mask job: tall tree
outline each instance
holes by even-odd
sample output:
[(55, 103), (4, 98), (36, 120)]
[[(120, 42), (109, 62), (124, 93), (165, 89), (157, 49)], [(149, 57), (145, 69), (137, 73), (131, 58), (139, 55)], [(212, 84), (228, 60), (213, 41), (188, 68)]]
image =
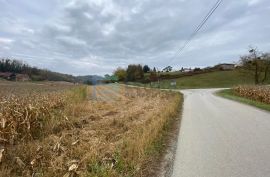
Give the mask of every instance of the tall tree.
[(150, 71), (150, 67), (148, 65), (144, 65), (143, 70), (144, 73), (146, 73)]
[(134, 65), (128, 65), (127, 72), (127, 80), (130, 81), (137, 81), (143, 79), (144, 75), (143, 69), (141, 65), (136, 65), (132, 64)]

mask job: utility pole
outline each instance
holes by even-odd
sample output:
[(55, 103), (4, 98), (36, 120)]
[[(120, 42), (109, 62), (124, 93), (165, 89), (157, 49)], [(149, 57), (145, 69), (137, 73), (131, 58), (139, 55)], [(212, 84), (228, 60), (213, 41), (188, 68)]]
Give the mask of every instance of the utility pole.
[(160, 72), (158, 68), (157, 69), (158, 82), (158, 88), (160, 88)]

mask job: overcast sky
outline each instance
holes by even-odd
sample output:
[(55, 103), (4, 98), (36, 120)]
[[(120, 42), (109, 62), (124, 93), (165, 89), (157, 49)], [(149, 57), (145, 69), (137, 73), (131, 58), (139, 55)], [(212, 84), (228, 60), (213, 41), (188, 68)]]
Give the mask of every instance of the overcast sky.
[(245, 54), (249, 45), (257, 46), (261, 50), (270, 52), (270, 0), (223, 0), (223, 2), (207, 23), (184, 51), (182, 55), (177, 57), (171, 62), (177, 51), (180, 48), (216, 1), (214, 0), (85, 0), (0, 0), (0, 57), (11, 57), (25, 61), (29, 64), (55, 71), (77, 75), (100, 74), (111, 73), (118, 65), (123, 67), (133, 63), (147, 64), (152, 67), (162, 68), (170, 64), (176, 69), (183, 67), (207, 66), (223, 62), (230, 62), (237, 61), (240, 55)]

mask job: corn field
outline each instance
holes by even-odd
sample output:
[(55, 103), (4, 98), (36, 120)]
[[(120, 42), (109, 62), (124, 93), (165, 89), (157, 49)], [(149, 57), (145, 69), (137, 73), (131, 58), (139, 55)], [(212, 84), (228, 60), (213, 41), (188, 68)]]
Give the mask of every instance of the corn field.
[(270, 87), (268, 86), (238, 86), (233, 89), (237, 95), (244, 97), (264, 103), (269, 104), (270, 104)]
[(43, 83), (38, 85), (34, 84), (17, 85), (13, 84), (3, 86), (0, 92), (0, 118), (1, 122), (0, 133), (0, 176), (32, 176), (36, 177), (43, 176), (69, 177), (78, 176), (114, 177), (127, 176), (147, 176), (145, 165), (149, 164), (148, 151), (155, 140), (160, 137), (162, 132), (168, 121), (169, 121), (177, 116), (180, 104), (182, 99), (179, 93), (162, 92), (155, 90), (132, 88), (116, 85), (104, 85), (92, 87), (68, 85), (46, 84)]
[(1, 95), (0, 106), (0, 110), (1, 130), (0, 134), (1, 136), (1, 140), (10, 144), (14, 144), (18, 141), (25, 141), (32, 140), (36, 138), (41, 135), (45, 126), (46, 122), (53, 118), (53, 114), (51, 112), (56, 109), (60, 109), (64, 107), (65, 103), (65, 98), (63, 94), (57, 93), (52, 93), (48, 94), (30, 94), (26, 96), (6, 95)]

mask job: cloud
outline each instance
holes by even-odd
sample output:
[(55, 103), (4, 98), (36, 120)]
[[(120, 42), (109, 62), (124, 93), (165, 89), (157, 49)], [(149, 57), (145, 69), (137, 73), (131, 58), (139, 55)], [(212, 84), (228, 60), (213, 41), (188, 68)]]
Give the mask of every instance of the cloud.
[(0, 52), (2, 48), (3, 51), (9, 51), (11, 48), (11, 46), (14, 41), (13, 39), (0, 37)]
[(251, 6), (255, 5), (259, 3), (260, 3), (261, 0), (249, 0), (248, 5)]
[(0, 43), (6, 45), (4, 44), (8, 45), (6, 44), (10, 44), (15, 41), (13, 39), (5, 38), (1, 38), (0, 36)]
[[(175, 60), (171, 63), (177, 68), (184, 66), (206, 66), (215, 64), (219, 62), (231, 62), (237, 60), (245, 51), (248, 45), (253, 44), (265, 50), (269, 50), (270, 26), (266, 22), (270, 15), (269, 8), (270, 2), (266, 0), (252, 0), (224, 1), (202, 29), (179, 57), (176, 53), (201, 21), (210, 8), (215, 2), (211, 0), (143, 0), (125, 1), (127, 0), (50, 0), (39, 3), (35, 2), (20, 2), (14, 1), (9, 2), (1, 0), (0, 5), (0, 45), (5, 41), (6, 49), (0, 47), (0, 55), (19, 57), (33, 65), (58, 71), (74, 74), (99, 74), (110, 73), (118, 66), (126, 66), (132, 63), (140, 63), (161, 68), (167, 65), (176, 54)], [(3, 39), (13, 39), (9, 43)]]
[(78, 46), (85, 46), (87, 43), (84, 41), (80, 39), (74, 37), (66, 36), (58, 36), (55, 38), (61, 42), (65, 43), (65, 44), (73, 46), (73, 45)]

